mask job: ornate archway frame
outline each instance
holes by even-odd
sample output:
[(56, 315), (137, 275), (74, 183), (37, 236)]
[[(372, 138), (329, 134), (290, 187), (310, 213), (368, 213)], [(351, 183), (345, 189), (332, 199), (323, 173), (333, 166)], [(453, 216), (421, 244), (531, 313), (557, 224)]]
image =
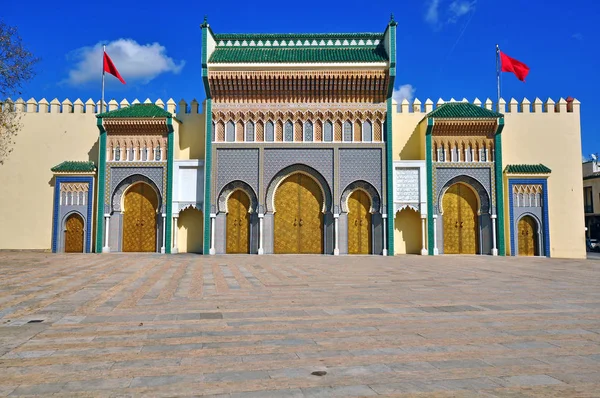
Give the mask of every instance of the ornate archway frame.
[(319, 187), (323, 196), (322, 213), (326, 213), (331, 210), (332, 204), (332, 197), (329, 185), (323, 176), (319, 172), (312, 168), (301, 164), (295, 164), (284, 168), (275, 175), (268, 186), (265, 203), (267, 212), (276, 213), (274, 200), (277, 189), (285, 179), (294, 174), (299, 173), (307, 176), (315, 181)]
[(65, 214), (62, 218), (60, 222), (60, 233), (58, 238), (59, 242), (59, 246), (64, 254), (66, 247), (65, 236), (67, 219), (72, 215), (75, 214), (81, 218), (83, 222), (84, 237), (83, 238), (83, 253), (86, 253), (86, 243), (88, 239), (87, 233), (88, 227), (88, 222), (85, 217), (80, 211), (76, 210), (71, 210)]
[(246, 183), (240, 180), (236, 180), (231, 182), (224, 186), (219, 195), (217, 200), (217, 204), (219, 213), (228, 213), (227, 204), (229, 198), (235, 191), (240, 190), (244, 192), (249, 197), (250, 201), (250, 207), (248, 212), (251, 213), (257, 212), (258, 207), (258, 203), (257, 196), (252, 188)]
[(476, 197), (478, 206), (477, 211), (477, 215), (479, 216), (483, 214), (490, 214), (490, 198), (484, 186), (478, 181), (470, 176), (460, 175), (449, 180), (440, 190), (438, 194), (438, 214), (443, 215), (443, 198), (447, 190), (453, 185), (457, 183), (460, 183), (466, 186), (474, 192)]
[(124, 200), (125, 194), (131, 187), (140, 183), (145, 183), (152, 188), (157, 196), (158, 202), (156, 211), (158, 215), (162, 207), (163, 199), (158, 188), (152, 180), (145, 176), (138, 174), (134, 174), (124, 179), (118, 184), (113, 192), (111, 199), (111, 212), (124, 212)]
[(341, 208), (342, 212), (347, 213), (349, 212), (348, 205), (348, 200), (352, 193), (356, 191), (356, 190), (360, 190), (366, 193), (370, 200), (370, 208), (369, 212), (372, 214), (379, 213), (381, 209), (381, 202), (379, 194), (375, 188), (369, 183), (365, 181), (359, 180), (351, 183), (344, 189), (341, 198)]

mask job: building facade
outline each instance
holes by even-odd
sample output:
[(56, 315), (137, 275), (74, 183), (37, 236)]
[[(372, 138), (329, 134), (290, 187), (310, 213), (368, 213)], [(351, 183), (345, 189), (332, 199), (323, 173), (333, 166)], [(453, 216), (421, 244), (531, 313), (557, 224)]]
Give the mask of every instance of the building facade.
[[(0, 177), (10, 191), (0, 199), (1, 204), (19, 203), (36, 208), (26, 214), (3, 213), (0, 221), (14, 229), (0, 231), (1, 249), (49, 249), (58, 252), (138, 252), (226, 254), (231, 253), (267, 254), (286, 253), (340, 255), (350, 254), (385, 255), (412, 253), (425, 255), (462, 254), (581, 257), (585, 255), (581, 190), (579, 101), (572, 99), (498, 102), (436, 101), (395, 103), (392, 96), (396, 73), (396, 22), (392, 19), (381, 33), (269, 34), (218, 34), (205, 21), (202, 25), (202, 72), (206, 101), (109, 102), (103, 112), (95, 101), (16, 100), (17, 110), (23, 113), (23, 127), (10, 158), (0, 170)], [(25, 228), (36, 227), (31, 235)]]
[(586, 237), (600, 240), (600, 162), (596, 156), (591, 160), (583, 163), (583, 184)]

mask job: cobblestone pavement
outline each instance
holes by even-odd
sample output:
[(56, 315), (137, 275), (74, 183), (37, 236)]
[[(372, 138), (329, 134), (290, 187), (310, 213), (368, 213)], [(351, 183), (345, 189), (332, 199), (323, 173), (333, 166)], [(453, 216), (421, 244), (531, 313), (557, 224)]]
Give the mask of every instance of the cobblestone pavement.
[[(38, 253), (0, 252), (0, 395), (116, 396), (321, 397), (375, 396), (496, 397), (600, 396), (600, 262), (584, 260), (528, 259), (456, 256), (437, 257), (213, 256), (136, 254), (132, 255), (57, 255)], [(310, 373), (324, 371), (322, 377)]]

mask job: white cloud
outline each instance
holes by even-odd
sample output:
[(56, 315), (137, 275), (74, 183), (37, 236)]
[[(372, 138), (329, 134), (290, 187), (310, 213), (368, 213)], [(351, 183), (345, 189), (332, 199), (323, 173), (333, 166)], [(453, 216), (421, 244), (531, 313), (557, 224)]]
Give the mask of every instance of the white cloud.
[(473, 12), (476, 6), (477, 0), (453, 0), (448, 4), (447, 0), (429, 0), (426, 3), (427, 7), (424, 19), (429, 24), (436, 29), (441, 29), (444, 25), (456, 23), (460, 18)]
[[(106, 44), (106, 50), (125, 82), (136, 81), (147, 83), (161, 74), (169, 72), (178, 74), (185, 65), (185, 61), (176, 61), (166, 55), (166, 48), (158, 43), (146, 44), (139, 44), (135, 40), (122, 38)], [(100, 80), (102, 70), (102, 50), (104, 43), (99, 42), (93, 46), (81, 47), (66, 56), (74, 63), (74, 67), (69, 71), (67, 82), (74, 85)]]
[(448, 20), (449, 23), (453, 23), (457, 21), (460, 17), (465, 15), (473, 11), (476, 3), (476, 1), (470, 1), (472, 2), (461, 0), (456, 0), (451, 3), (448, 10), (449, 15)]
[(396, 89), (393, 90), (392, 98), (399, 104), (405, 99), (411, 102), (414, 97), (414, 94), (416, 90), (411, 84), (405, 84)]
[(439, 6), (440, 0), (429, 0), (429, 2), (425, 16), (425, 21), (433, 25), (437, 25), (439, 20)]

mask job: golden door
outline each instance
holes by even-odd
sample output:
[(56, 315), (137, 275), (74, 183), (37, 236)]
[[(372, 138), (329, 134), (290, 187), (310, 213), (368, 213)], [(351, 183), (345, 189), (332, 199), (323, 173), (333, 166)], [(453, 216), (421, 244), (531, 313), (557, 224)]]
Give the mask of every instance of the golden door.
[(371, 215), (369, 211), (370, 205), (369, 198), (366, 193), (360, 190), (355, 190), (348, 199), (348, 254), (371, 254)]
[(475, 193), (468, 187), (462, 184), (454, 184), (448, 189), (444, 195), (442, 203), (444, 213), (443, 217), (444, 249), (444, 254), (476, 254), (478, 243), (477, 198)]
[(77, 214), (71, 214), (67, 219), (65, 223), (65, 252), (70, 253), (82, 253), (84, 244), (84, 225), (82, 217)]
[(156, 193), (151, 187), (144, 183), (140, 183), (135, 185), (129, 189), (125, 195), (124, 203), (123, 230), (123, 252), (156, 252), (156, 210), (158, 206), (158, 199)]
[(536, 224), (534, 219), (530, 216), (524, 216), (519, 220), (518, 225), (518, 255), (523, 256), (535, 256), (537, 251), (537, 243)]
[(226, 244), (226, 253), (249, 253), (249, 231), (250, 221), (249, 216), (250, 200), (247, 194), (240, 190), (235, 190), (229, 197), (227, 201), (227, 207), (228, 211), (227, 215)]
[(320, 188), (313, 179), (300, 173), (297, 173), (285, 179), (276, 190), (275, 200), (274, 253), (291, 253), (318, 254), (323, 253), (323, 217), (321, 210), (323, 199)]

